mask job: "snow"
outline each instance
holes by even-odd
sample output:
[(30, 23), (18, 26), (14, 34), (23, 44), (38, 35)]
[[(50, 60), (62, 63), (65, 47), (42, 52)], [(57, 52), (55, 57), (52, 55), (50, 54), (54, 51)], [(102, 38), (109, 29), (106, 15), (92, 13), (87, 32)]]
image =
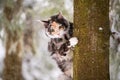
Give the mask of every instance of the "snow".
[(57, 80), (58, 75), (62, 73), (61, 72), (57, 67), (56, 63), (48, 56), (43, 55), (42, 57), (37, 55), (33, 55), (35, 56), (29, 54), (25, 56), (27, 57), (25, 59), (24, 57), (23, 64), (22, 69), (23, 69), (22, 73), (24, 78), (26, 79), (24, 80), (35, 80), (33, 79), (38, 80)]
[[(69, 13), (70, 11), (69, 12), (70, 9), (72, 14), (73, 12), (73, 2), (72, 2), (69, 0), (64, 0), (65, 2), (65, 7), (68, 11)], [(71, 8), (72, 8), (72, 9), (71, 10)]]
[(0, 80), (2, 80), (1, 76), (3, 71), (4, 65), (4, 61), (3, 63), (5, 56), (5, 49), (1, 40), (0, 41)]
[(99, 27), (99, 30), (102, 31), (104, 29), (101, 27)]
[(26, 13), (24, 12), (22, 12), (20, 16), (19, 23), (20, 25), (25, 21), (26, 17)]

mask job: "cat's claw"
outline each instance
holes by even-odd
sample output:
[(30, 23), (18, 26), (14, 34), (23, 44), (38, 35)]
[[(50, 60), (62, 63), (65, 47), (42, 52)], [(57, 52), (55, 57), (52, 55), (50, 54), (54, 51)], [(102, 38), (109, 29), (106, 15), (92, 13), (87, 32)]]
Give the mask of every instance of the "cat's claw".
[(75, 37), (73, 37), (69, 39), (70, 44), (71, 45), (67, 47), (76, 47), (74, 46), (78, 43), (78, 39)]

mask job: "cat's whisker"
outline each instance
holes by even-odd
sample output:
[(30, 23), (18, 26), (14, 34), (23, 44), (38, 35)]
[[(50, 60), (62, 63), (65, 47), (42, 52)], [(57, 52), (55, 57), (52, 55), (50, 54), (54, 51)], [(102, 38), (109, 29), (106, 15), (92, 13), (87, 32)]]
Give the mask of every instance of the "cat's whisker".
[(34, 22), (38, 22), (42, 24), (44, 23), (40, 20), (31, 20)]

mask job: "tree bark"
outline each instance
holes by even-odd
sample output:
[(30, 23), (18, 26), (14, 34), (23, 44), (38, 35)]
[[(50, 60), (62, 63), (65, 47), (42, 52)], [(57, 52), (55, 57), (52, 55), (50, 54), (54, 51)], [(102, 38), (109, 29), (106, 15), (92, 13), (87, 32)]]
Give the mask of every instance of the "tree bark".
[(16, 37), (12, 38), (14, 37), (10, 37), (12, 36), (8, 34), (7, 36), (6, 45), (6, 56), (4, 62), (5, 65), (3, 73), (3, 80), (23, 80), (22, 77), (21, 71), (23, 70), (21, 70), (22, 66), (22, 62), (20, 56), (20, 55), (22, 52), (22, 38), (17, 39)]
[(74, 80), (109, 80), (109, 0), (74, 0), (74, 11), (75, 9), (74, 16), (74, 27), (75, 25), (74, 33), (75, 33), (74, 35), (78, 37), (79, 41), (79, 42), (75, 50), (74, 59)]
[[(23, 41), (22, 36), (20, 33), (20, 32), (17, 31), (18, 28), (17, 27), (13, 30), (8, 27), (12, 27), (13, 26), (4, 24), (5, 28), (6, 36), (6, 41), (5, 45), (6, 49), (6, 56), (4, 60), (4, 64), (5, 66), (3, 72), (3, 80), (23, 80), (22, 77), (21, 70), (22, 66), (22, 62), (20, 56), (20, 55), (22, 52), (22, 39)], [(14, 24), (11, 22), (19, 11), (21, 6), (22, 0), (18, 0), (12, 4), (13, 6), (14, 7), (9, 6), (8, 3), (9, 0), (6, 0), (6, 4), (4, 8), (4, 16), (6, 21), (5, 22), (7, 21), (9, 24)]]

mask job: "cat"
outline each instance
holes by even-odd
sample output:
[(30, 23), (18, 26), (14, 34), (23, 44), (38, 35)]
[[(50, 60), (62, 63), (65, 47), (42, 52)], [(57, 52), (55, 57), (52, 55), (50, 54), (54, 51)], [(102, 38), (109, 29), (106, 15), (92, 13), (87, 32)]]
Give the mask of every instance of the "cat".
[(72, 77), (72, 72), (71, 74), (72, 66), (72, 62), (73, 56), (69, 56), (71, 55), (71, 52), (73, 48), (78, 43), (78, 39), (75, 37), (73, 37), (73, 23), (67, 20), (66, 19), (62, 14), (60, 11), (59, 13), (50, 17), (51, 18), (45, 21), (46, 20), (42, 20), (42, 21), (44, 24), (45, 28), (45, 32), (46, 36), (50, 38), (51, 39), (49, 43), (48, 44), (48, 50), (51, 54), (52, 58), (57, 62), (58, 66), (64, 74), (70, 77)]

